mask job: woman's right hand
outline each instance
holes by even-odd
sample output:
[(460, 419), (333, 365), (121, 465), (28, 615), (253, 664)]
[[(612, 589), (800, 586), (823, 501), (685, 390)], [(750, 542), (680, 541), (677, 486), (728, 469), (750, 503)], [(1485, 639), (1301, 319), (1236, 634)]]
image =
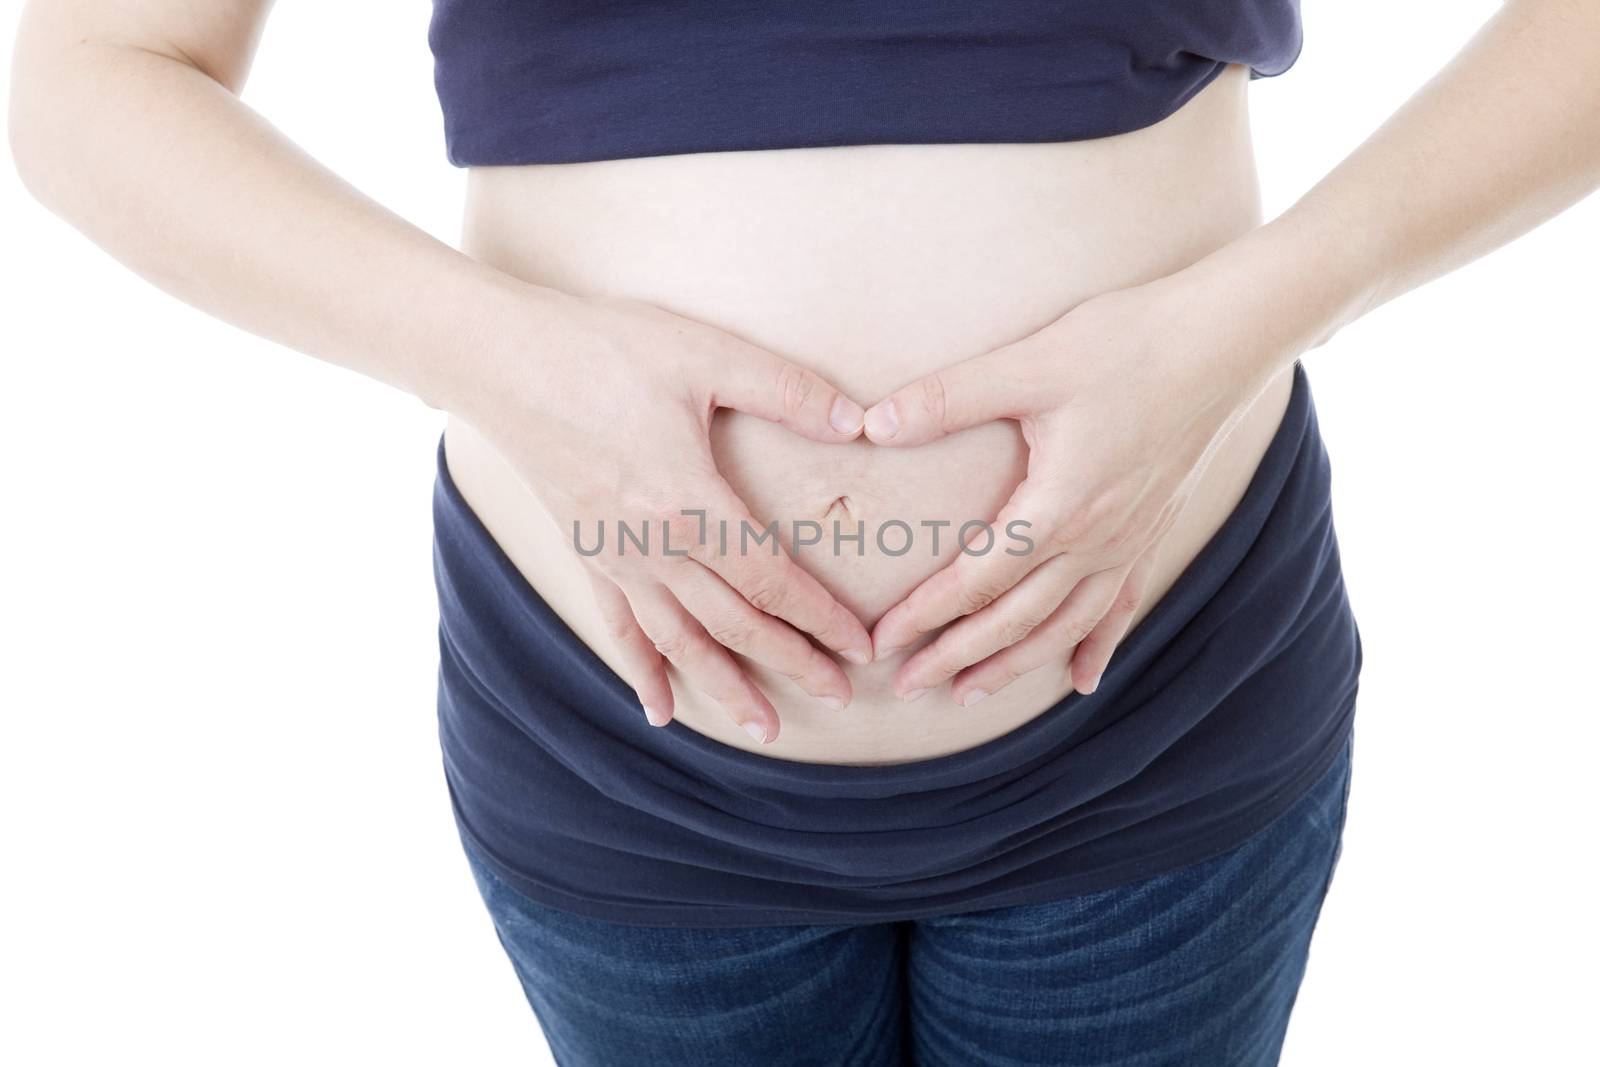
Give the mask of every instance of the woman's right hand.
[[(741, 521), (763, 530), (715, 467), (708, 434), (715, 410), (722, 406), (767, 419), (813, 441), (843, 444), (860, 436), (864, 410), (820, 377), (723, 331), (643, 302), (613, 298), (562, 297), (555, 300), (556, 315), (539, 318), (538, 337), (500, 338), (488, 347), (489, 368), (477, 378), (461, 413), (502, 452), (568, 536), (582, 532), (583, 559), (624, 674), (654, 726), (668, 723), (675, 707), (665, 664), (719, 702), (754, 739), (771, 742), (780, 728), (774, 707), (730, 654), (730, 649), (790, 678), (806, 693), (842, 710), (853, 690), (841, 667), (807, 638), (859, 664), (871, 661), (871, 640), (863, 624), (771, 539), (741, 553)], [(619, 554), (618, 522), (650, 532), (645, 553), (632, 542)], [(590, 555), (602, 522), (606, 533), (603, 551)], [(727, 521), (727, 552), (721, 551), (720, 521)]]

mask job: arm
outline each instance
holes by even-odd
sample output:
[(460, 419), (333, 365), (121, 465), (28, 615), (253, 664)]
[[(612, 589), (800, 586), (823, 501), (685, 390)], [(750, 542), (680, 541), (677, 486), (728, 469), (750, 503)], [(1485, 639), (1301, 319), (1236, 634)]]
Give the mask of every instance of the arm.
[[(469, 421), (499, 447), (560, 522), (675, 517), (679, 508), (705, 508), (736, 523), (745, 509), (711, 464), (707, 429), (716, 406), (738, 407), (823, 442), (848, 441), (859, 434), (860, 409), (809, 372), (708, 326), (630, 301), (584, 299), (526, 283), (463, 255), (382, 208), (304, 154), (238, 99), (271, 0), (142, 0), (37, 0), (27, 6), (17, 40), (9, 135), (18, 172), (38, 199), (147, 279), (181, 299), (257, 334), (388, 383)], [(630, 678), (655, 723), (665, 724), (673, 707), (663, 654), (757, 734), (776, 737), (776, 713), (727, 652), (732, 647), (780, 670), (818, 698), (849, 701), (849, 683), (836, 663), (801, 636), (807, 633), (838, 653), (865, 655), (870, 646), (863, 626), (786, 556), (725, 559), (697, 551), (694, 558), (595, 560), (590, 571)]]
[(10, 123), (13, 156), (22, 180), (40, 201), (140, 275), (173, 295), (244, 329), (399, 387), (436, 407), (453, 406), (466, 375), (452, 375), (453, 363), (477, 350), (460, 339), (490, 331), (494, 316), (518, 307), (526, 317), (555, 317), (573, 302), (552, 291), (523, 285), (457, 252), (374, 203), (317, 164), (238, 99), (271, 0), (225, 0), (211, 5), (164, 2), (133, 5), (77, 0), (29, 3), (17, 36)]
[(1091, 299), (1029, 337), (909, 385), (867, 411), (867, 434), (876, 444), (913, 445), (998, 417), (1020, 420), (1031, 448), (1029, 473), (996, 522), (1030, 521), (1039, 550), (1025, 557), (960, 555), (883, 617), (873, 632), (880, 658), (958, 619), (899, 669), (896, 689), (906, 696), (951, 679), (956, 701), (971, 704), (1027, 671), (1070, 655), (1075, 689), (1092, 692), (1142, 599), (1147, 564), (1221, 439), (1267, 384), (1302, 355), (1372, 308), (1496, 248), (1570, 206), (1600, 185), (1600, 0), (1510, 0), (1457, 57), (1363, 145), (1283, 215), (1172, 276)]
[(1595, 0), (1510, 0), (1449, 64), (1350, 156), (1278, 219), (1195, 265), (1196, 276), (1212, 275), (1238, 295), (1257, 291), (1263, 297), (1256, 309), (1264, 321), (1276, 321), (1280, 345), (1255, 346), (1239, 369), (1252, 378), (1268, 377), (1367, 312), (1516, 238), (1600, 188), (1600, 3)]

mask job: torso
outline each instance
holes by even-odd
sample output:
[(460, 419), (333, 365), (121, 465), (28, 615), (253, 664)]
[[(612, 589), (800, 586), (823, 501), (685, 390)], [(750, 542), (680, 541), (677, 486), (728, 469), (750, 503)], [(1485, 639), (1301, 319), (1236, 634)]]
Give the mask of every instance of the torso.
[[(722, 328), (813, 369), (865, 404), (924, 374), (1031, 333), (1092, 295), (1170, 274), (1258, 224), (1260, 208), (1247, 116), (1245, 70), (1236, 66), (1160, 124), (1113, 138), (1050, 144), (892, 145), (666, 156), (579, 164), (474, 169), (470, 174), (463, 248), (472, 255), (530, 281), (580, 295), (631, 296)], [(723, 411), (713, 426), (714, 457), (759, 521), (879, 522), (992, 518), (1025, 472), (1027, 453), (1015, 423), (999, 422), (914, 450), (816, 444), (749, 416)], [(1066, 664), (1033, 672), (969, 711), (955, 705), (946, 686), (908, 705), (895, 698), (890, 682), (905, 653), (863, 668), (843, 663), (854, 684), (855, 701), (842, 715), (811, 699), (781, 677), (750, 667), (782, 719), (778, 740), (758, 746), (718, 706), (673, 675), (677, 721), (719, 741), (781, 759), (870, 765), (929, 758), (982, 744), (1027, 722), (1071, 691)], [(531, 585), (602, 660), (618, 665), (566, 530), (560, 529), (496, 452), (468, 426), (452, 419), (445, 438), (449, 468), (465, 498)], [(1291, 386), (1286, 372), (1265, 391), (1223, 445), (1163, 547), (1138, 624), (1235, 507), (1280, 420)], [(903, 557), (882, 554), (868, 537), (864, 553), (803, 552), (799, 561), (868, 625), (952, 556), (950, 537), (932, 557), (924, 540)]]

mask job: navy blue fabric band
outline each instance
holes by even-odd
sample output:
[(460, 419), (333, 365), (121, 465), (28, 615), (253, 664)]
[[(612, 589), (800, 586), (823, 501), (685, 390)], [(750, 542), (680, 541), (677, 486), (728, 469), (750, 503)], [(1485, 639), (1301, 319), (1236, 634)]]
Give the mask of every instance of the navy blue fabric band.
[(577, 162), (681, 153), (893, 143), (1055, 142), (1100, 137), (1146, 127), (1175, 112), (1229, 64), (1245, 64), (1257, 77), (1281, 74), (1297, 59), (1303, 39), (1298, 0), (946, 0), (830, 0), (807, 3), (765, 3), (740, 0), (435, 0), (429, 36), (450, 161), (460, 166)]
[(1238, 506), (1155, 608), (1124, 640), (1095, 694), (1072, 694), (1013, 732), (954, 755), (886, 766), (825, 765), (776, 759), (725, 745), (678, 723), (649, 727), (630, 688), (579, 640), (516, 570), (451, 483), (441, 443), (434, 503), (441, 648), (439, 715), (446, 775), (461, 832), (502, 877), (529, 897), (548, 905), (616, 921), (663, 925), (750, 925), (884, 921), (1031, 902), (1123, 884), (1214, 855), (1240, 842), (1289, 806), (1337, 756), (1352, 726), (1361, 657), (1360, 640), (1344, 587), (1332, 521), (1330, 472), (1303, 367), (1297, 364), (1286, 414)]

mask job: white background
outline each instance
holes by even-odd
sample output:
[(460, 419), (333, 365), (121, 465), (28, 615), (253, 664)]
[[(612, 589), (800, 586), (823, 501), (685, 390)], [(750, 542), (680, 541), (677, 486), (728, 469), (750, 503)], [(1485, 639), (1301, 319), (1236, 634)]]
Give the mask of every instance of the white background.
[[(144, 284), (30, 201), (8, 168), (1, 178), (4, 361), (0, 797), (3, 813), (0, 1059), (21, 1065), (122, 1063), (146, 1056), (167, 1064), (546, 1063), (542, 1039), (476, 896), (451, 826), (434, 731), (435, 611), (429, 561), (429, 497), (439, 416), (408, 397), (215, 323)], [(1593, 871), (1597, 573), (1594, 516), (1598, 198), (1489, 258), (1373, 314), (1307, 359), (1335, 472), (1335, 513), (1366, 654), (1346, 852), (1325, 910), (1283, 1061), (1290, 1067), (1377, 1064), (1594, 1064), (1597, 930)], [(422, 3), (284, 2), (273, 19), (246, 99), (360, 188), (447, 241), (455, 234), (463, 176), (445, 163)], [(1307, 2), (1307, 49), (1291, 74), (1253, 86), (1253, 109), (1269, 211), (1284, 208), (1440, 67), (1496, 3)]]

